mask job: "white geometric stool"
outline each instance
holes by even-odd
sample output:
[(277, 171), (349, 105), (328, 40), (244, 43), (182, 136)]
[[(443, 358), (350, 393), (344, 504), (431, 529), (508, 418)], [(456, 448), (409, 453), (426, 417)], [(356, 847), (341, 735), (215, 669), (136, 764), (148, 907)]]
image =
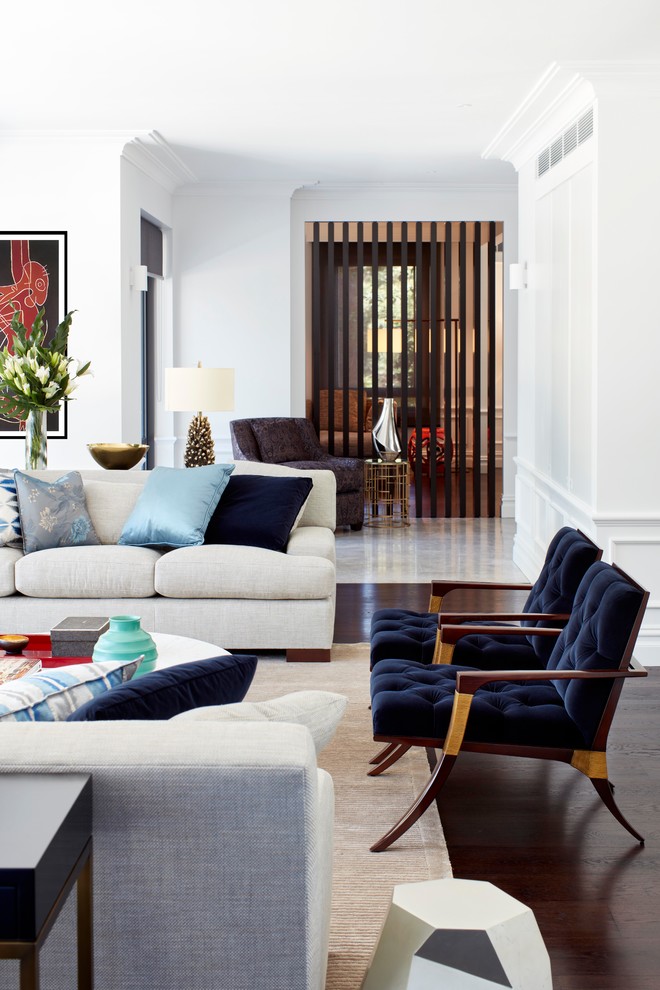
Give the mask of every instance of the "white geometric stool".
[(391, 905), (362, 990), (503, 990), (552, 990), (550, 961), (533, 913), (529, 908), (488, 882), (453, 879), (446, 879), (399, 885), (394, 888)]

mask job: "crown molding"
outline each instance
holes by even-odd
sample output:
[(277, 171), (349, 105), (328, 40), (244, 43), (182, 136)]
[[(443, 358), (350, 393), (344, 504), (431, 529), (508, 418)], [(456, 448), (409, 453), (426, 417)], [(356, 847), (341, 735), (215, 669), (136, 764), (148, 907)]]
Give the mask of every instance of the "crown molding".
[(536, 84), (482, 153), (483, 158), (498, 158), (511, 162), (517, 170), (547, 144), (573, 119), (600, 98), (641, 96), (660, 97), (660, 61), (569, 61), (551, 64)]
[(479, 182), (451, 183), (439, 181), (403, 181), (399, 182), (367, 181), (348, 182), (320, 182), (304, 185), (296, 189), (294, 199), (299, 200), (312, 200), (333, 199), (340, 195), (349, 195), (354, 194), (362, 196), (404, 193), (423, 196), (442, 193), (458, 194), (463, 193), (469, 194), (482, 193), (490, 194), (499, 193), (517, 195), (518, 183), (487, 183)]
[(555, 62), (550, 66), (482, 153), (483, 158), (497, 158), (511, 162), (517, 171), (561, 130), (564, 125), (593, 103), (595, 95), (593, 87), (581, 74), (576, 65), (562, 66)]
[(297, 179), (283, 180), (235, 179), (214, 181), (189, 183), (179, 186), (175, 191), (175, 196), (188, 197), (209, 197), (252, 198), (256, 196), (279, 197), (291, 198), (295, 191), (301, 187), (301, 180)]
[(122, 156), (147, 176), (171, 193), (178, 191), (179, 187), (199, 181), (194, 173), (173, 150), (157, 130), (132, 136), (123, 149)]

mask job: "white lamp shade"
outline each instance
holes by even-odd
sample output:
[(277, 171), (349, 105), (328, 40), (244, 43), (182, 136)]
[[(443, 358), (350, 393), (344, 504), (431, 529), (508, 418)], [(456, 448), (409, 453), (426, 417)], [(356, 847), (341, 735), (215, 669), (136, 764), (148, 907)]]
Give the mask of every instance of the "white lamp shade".
[(167, 411), (188, 412), (203, 411), (207, 412), (230, 411), (234, 409), (234, 369), (195, 367), (191, 368), (165, 368), (165, 403)]

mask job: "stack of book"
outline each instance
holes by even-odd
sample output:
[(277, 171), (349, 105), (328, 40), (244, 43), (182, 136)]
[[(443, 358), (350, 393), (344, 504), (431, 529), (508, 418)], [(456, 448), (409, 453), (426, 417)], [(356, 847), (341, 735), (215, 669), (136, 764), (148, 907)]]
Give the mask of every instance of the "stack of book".
[(2, 657), (0, 660), (0, 685), (28, 674), (37, 673), (42, 667), (42, 662), (38, 659), (30, 659), (23, 657), (13, 657), (15, 658)]

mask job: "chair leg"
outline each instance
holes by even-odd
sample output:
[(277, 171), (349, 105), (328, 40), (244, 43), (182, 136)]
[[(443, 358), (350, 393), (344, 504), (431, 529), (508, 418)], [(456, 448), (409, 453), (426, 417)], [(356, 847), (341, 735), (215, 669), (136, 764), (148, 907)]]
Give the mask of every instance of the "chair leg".
[(405, 833), (422, 815), (435, 799), (448, 777), (456, 760), (456, 756), (444, 753), (437, 764), (424, 789), (413, 804), (397, 823), (377, 842), (371, 848), (371, 852), (382, 852)]
[(626, 830), (642, 844), (645, 842), (644, 837), (637, 832), (622, 814), (615, 801), (613, 795), (614, 788), (608, 779), (600, 778), (589, 778), (595, 789), (603, 802), (615, 818)]
[(411, 748), (411, 744), (396, 744), (392, 752), (383, 757), (382, 761), (376, 766), (368, 772), (368, 776), (376, 776), (381, 774), (395, 763)]
[(372, 758), (369, 762), (370, 765), (377, 765), (391, 753), (400, 744), (393, 742), (388, 744)]

